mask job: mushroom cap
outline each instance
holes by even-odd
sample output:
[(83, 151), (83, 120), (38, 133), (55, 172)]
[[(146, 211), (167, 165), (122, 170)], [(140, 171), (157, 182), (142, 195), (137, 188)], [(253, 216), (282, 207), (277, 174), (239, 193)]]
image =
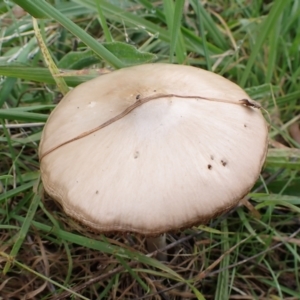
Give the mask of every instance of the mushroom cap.
[(238, 100), (250, 98), (239, 86), (216, 74), (194, 67), (165, 64), (148, 64), (123, 69), (104, 75), (79, 85), (67, 94), (52, 112), (44, 129), (39, 150), (41, 165), (41, 175), (46, 192), (61, 204), (66, 213), (97, 232), (135, 232), (151, 236), (204, 223), (237, 205), (240, 199), (248, 193), (258, 178), (267, 153), (267, 124), (259, 109), (243, 105)]

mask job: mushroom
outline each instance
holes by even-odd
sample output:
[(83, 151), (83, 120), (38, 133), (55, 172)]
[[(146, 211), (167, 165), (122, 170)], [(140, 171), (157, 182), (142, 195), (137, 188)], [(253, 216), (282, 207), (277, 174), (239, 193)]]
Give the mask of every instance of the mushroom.
[(42, 182), (47, 193), (61, 204), (67, 214), (97, 232), (106, 233), (115, 232), (138, 233), (148, 237), (155, 237), (167, 232), (185, 229), (195, 225), (207, 223), (211, 219), (233, 208), (250, 190), (258, 178), (267, 153), (267, 125), (257, 103), (252, 100), (240, 87), (219, 75), (195, 67), (165, 64), (148, 64), (121, 69), (81, 84), (68, 93), (52, 112), (43, 131), (39, 151)]

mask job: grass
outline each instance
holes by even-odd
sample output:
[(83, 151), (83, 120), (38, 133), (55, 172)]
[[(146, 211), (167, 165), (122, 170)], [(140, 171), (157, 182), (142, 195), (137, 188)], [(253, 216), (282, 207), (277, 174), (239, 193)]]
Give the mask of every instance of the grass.
[[(5, 299), (120, 299), (300, 299), (300, 248), (299, 218), (300, 212), (299, 89), (300, 2), (288, 0), (222, 1), (152, 1), (56, 0), (50, 1), (18, 0), (0, 2), (0, 121), (0, 296)], [(43, 194), (39, 176), (38, 144), (43, 126), (55, 105), (68, 89), (109, 70), (149, 62), (169, 62), (191, 65), (214, 71), (244, 87), (251, 97), (263, 105), (270, 115), (270, 145), (265, 167), (256, 185), (248, 196), (255, 209), (251, 211), (242, 206), (212, 222), (209, 227), (193, 228), (180, 233), (168, 235), (169, 262), (161, 263), (145, 251), (143, 238), (138, 236), (100, 236), (89, 232), (67, 217), (54, 202)], [(56, 66), (62, 76), (54, 76)], [(14, 5), (19, 3), (28, 13)], [(39, 36), (39, 45), (35, 37)]]

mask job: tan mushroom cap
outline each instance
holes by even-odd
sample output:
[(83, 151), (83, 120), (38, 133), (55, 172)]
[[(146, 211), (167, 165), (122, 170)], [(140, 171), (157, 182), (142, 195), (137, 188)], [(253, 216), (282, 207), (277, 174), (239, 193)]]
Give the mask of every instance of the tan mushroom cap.
[[(224, 78), (211, 72), (192, 67), (166, 64), (149, 64), (122, 69), (97, 78), (80, 85), (67, 94), (51, 114), (45, 127), (40, 145), (41, 173), (44, 186), (48, 194), (61, 203), (66, 213), (94, 230), (101, 232), (135, 232), (150, 236), (207, 222), (212, 218), (235, 206), (242, 197), (248, 193), (257, 180), (265, 159), (267, 150), (267, 125), (259, 109), (243, 105), (238, 100), (250, 98), (240, 87)], [(224, 98), (225, 102), (212, 100)], [(102, 128), (92, 131), (103, 123)], [(143, 102), (148, 96), (152, 99)], [(206, 100), (200, 97), (211, 98)]]

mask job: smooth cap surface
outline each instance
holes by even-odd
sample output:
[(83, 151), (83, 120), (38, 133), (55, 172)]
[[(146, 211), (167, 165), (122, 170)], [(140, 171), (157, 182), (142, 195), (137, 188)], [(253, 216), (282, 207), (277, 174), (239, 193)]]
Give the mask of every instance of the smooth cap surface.
[(235, 84), (216, 74), (193, 67), (163, 64), (149, 64), (122, 69), (94, 79), (78, 86), (66, 95), (51, 114), (45, 126), (40, 145), (41, 173), (44, 186), (48, 194), (61, 203), (66, 213), (94, 230), (101, 232), (137, 232), (150, 236), (203, 223), (235, 206), (241, 198), (248, 193), (257, 180), (265, 159), (267, 150), (267, 125), (259, 109), (243, 105), (238, 100), (250, 98), (245, 92)]

